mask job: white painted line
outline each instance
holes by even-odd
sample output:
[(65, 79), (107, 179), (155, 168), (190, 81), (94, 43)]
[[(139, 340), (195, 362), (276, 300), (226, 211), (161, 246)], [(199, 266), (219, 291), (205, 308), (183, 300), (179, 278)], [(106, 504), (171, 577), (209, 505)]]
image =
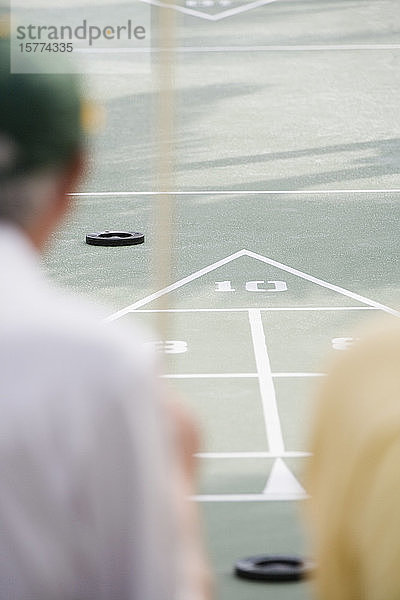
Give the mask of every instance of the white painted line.
[(239, 46), (225, 46), (195, 47), (185, 46), (177, 47), (173, 50), (180, 53), (205, 53), (222, 52), (226, 53), (249, 52), (304, 52), (327, 51), (387, 51), (400, 49), (400, 44), (326, 44), (292, 45), (273, 45)]
[[(259, 373), (188, 373), (186, 374), (165, 374), (161, 375), (161, 378), (170, 379), (205, 379), (210, 378), (214, 379), (235, 378), (257, 378)], [(297, 378), (320, 377), (326, 375), (323, 373), (297, 372), (280, 372), (276, 373), (271, 373), (272, 378)]]
[(279, 455), (268, 452), (240, 452), (208, 453), (196, 453), (194, 456), (201, 459), (256, 459), (260, 458), (264, 459), (287, 458), (301, 458), (310, 457), (312, 453), (306, 452), (291, 452), (289, 451)]
[(149, 47), (138, 48), (130, 47), (101, 48), (83, 48), (74, 48), (74, 54), (109, 54), (113, 55), (124, 54), (147, 54), (152, 53), (156, 51), (160, 52), (164, 49), (156, 49)]
[(400, 193), (400, 188), (394, 188), (392, 189), (343, 189), (333, 190), (329, 189), (325, 190), (208, 190), (186, 191), (167, 191), (163, 192), (157, 191), (125, 191), (103, 192), (78, 192), (67, 194), (71, 196), (88, 197), (117, 197), (140, 196), (154, 196), (167, 195), (186, 196), (209, 195), (325, 195), (348, 194), (389, 194)]
[[(285, 45), (225, 46), (175, 46), (174, 53), (251, 53), (260, 52), (265, 53), (269, 52), (273, 53), (278, 52), (332, 52), (341, 51), (345, 52), (352, 51), (391, 51), (400, 49), (400, 44), (328, 44), (290, 45)], [(156, 54), (165, 52), (166, 50), (162, 48), (152, 47), (139, 48), (127, 47), (121, 47), (119, 48), (76, 48), (73, 52), (83, 54)], [(205, 18), (209, 20), (218, 20), (208, 15), (200, 18)], [(197, 12), (191, 9), (186, 9), (193, 13)], [(201, 16), (198, 12), (195, 16)]]
[(326, 375), (324, 373), (310, 372), (282, 372), (278, 373), (272, 373), (272, 377), (275, 378), (307, 378), (322, 377)]
[(244, 254), (271, 265), (318, 285), (327, 289), (329, 289), (359, 302), (369, 305), (400, 318), (400, 312), (378, 302), (372, 300), (341, 287), (324, 281), (308, 274), (258, 254), (251, 251), (245, 250)]
[(203, 308), (199, 309), (165, 309), (161, 310), (153, 309), (143, 309), (135, 310), (135, 313), (157, 313), (161, 312), (180, 313), (195, 313), (200, 312), (198, 313), (221, 312), (248, 312), (249, 308)]
[(284, 453), (284, 444), (279, 415), (278, 411), (267, 348), (261, 316), (261, 312), (257, 309), (249, 309), (249, 319), (257, 369), (259, 377), (259, 384), (263, 408), (264, 418), (269, 448), (271, 453), (281, 454)]
[(113, 321), (134, 310), (155, 300), (168, 293), (173, 291), (202, 276), (220, 267), (245, 254), (246, 250), (241, 250), (198, 271), (182, 279), (177, 282), (158, 291), (113, 314), (105, 320), (108, 321)]
[[(328, 307), (278, 307), (258, 308), (263, 312), (295, 311), (347, 311), (370, 310), (379, 310), (375, 307), (369, 306), (337, 306), (339, 307), (330, 306)], [(149, 309), (135, 310), (135, 313), (157, 313), (161, 312), (174, 313), (198, 313), (227, 312), (225, 313), (234, 312), (247, 312), (252, 308), (249, 307), (245, 308), (212, 308), (190, 309), (165, 309), (161, 310), (153, 309)]]
[(170, 379), (191, 379), (214, 378), (257, 378), (259, 374), (255, 373), (214, 373), (216, 374), (210, 373), (202, 374), (165, 374), (160, 377)]
[(303, 500), (308, 498), (310, 496), (305, 495), (300, 498), (298, 494), (294, 493), (292, 496), (286, 493), (281, 494), (279, 493), (273, 494), (234, 494), (212, 495), (202, 495), (192, 496), (190, 499), (197, 502), (202, 503), (233, 502), (231, 503), (244, 502), (257, 502), (280, 501), (284, 501)]

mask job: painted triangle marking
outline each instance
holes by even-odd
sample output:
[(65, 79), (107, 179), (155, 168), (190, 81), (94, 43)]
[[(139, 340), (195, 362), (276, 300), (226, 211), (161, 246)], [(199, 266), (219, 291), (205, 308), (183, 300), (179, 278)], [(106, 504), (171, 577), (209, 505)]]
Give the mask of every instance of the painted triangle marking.
[(328, 289), (358, 302), (395, 316), (400, 318), (400, 312), (381, 303), (375, 301), (336, 285), (320, 279), (294, 268), (246, 249), (242, 249), (193, 273), (166, 287), (153, 293), (138, 301), (110, 315), (106, 320), (107, 322), (115, 320), (146, 305), (159, 298), (186, 285), (187, 284), (243, 256), (247, 256), (265, 263), (322, 287)]
[(216, 21), (248, 11), (252, 9), (279, 1), (277, 0), (256, 0), (247, 4), (246, 3), (236, 7), (214, 14), (210, 14), (200, 10), (193, 9), (175, 4), (171, 4), (158, 0), (139, 0), (142, 2), (164, 8), (176, 10), (176, 11), (196, 17), (205, 19), (211, 21)]
[(400, 312), (387, 306), (341, 287), (327, 282), (291, 267), (253, 252), (245, 250), (245, 255), (256, 259), (306, 280), (325, 288), (326, 288), (353, 299), (364, 304), (377, 308), (395, 316), (400, 317)]
[(195, 10), (185, 7), (181, 7), (177, 5), (173, 4), (168, 4), (159, 0), (140, 0), (141, 2), (152, 5), (162, 8), (172, 9), (182, 13), (212, 21), (215, 20), (214, 16), (209, 14), (202, 11)]
[(115, 313), (106, 319), (106, 321), (112, 321), (117, 319), (161, 297), (162, 296), (175, 290), (228, 263), (246, 254), (246, 250), (243, 249), (202, 269), (201, 269), (190, 275), (150, 295)]
[(281, 458), (277, 458), (274, 463), (271, 472), (264, 489), (263, 494), (273, 498), (300, 499), (307, 497), (307, 493), (290, 470), (286, 464)]

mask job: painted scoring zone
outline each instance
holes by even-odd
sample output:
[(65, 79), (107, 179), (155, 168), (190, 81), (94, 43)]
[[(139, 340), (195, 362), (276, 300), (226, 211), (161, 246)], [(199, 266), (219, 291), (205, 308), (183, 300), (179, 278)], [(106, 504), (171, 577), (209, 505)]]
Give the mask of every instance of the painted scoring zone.
[[(199, 495), (193, 498), (201, 502), (222, 502), (277, 501), (298, 500), (306, 498), (307, 494), (284, 461), (285, 458), (309, 456), (304, 452), (286, 452), (280, 418), (277, 405), (274, 378), (317, 377), (322, 373), (306, 372), (290, 372), (272, 373), (268, 350), (268, 340), (265, 334), (262, 318), (262, 313), (280, 311), (340, 311), (381, 310), (399, 318), (400, 312), (375, 301), (253, 252), (243, 249), (192, 274), (165, 288), (154, 293), (111, 315), (107, 320), (111, 322), (131, 312), (161, 312), (156, 309), (145, 309), (141, 308), (165, 295), (172, 292), (241, 257), (246, 256), (269, 265), (311, 283), (346, 297), (358, 303), (358, 305), (340, 306), (246, 308), (172, 308), (162, 312), (186, 313), (219, 312), (241, 312), (247, 313), (256, 366), (256, 373), (191, 373), (164, 375), (164, 377), (179, 379), (214, 378), (257, 378), (259, 387), (269, 452), (201, 453), (197, 455), (200, 459), (215, 458), (274, 458), (274, 464), (262, 493), (246, 494)], [(287, 290), (286, 282), (275, 280), (265, 282), (258, 280), (246, 282), (246, 291), (278, 293)], [(156, 342), (165, 353), (184, 353), (187, 349), (186, 342), (181, 341)], [(231, 280), (215, 282), (217, 292), (224, 293), (234, 291)], [(332, 341), (333, 347), (344, 349), (351, 340), (344, 338), (336, 338)]]
[[(242, 0), (233, 4), (237, 4), (231, 8), (225, 9), (234, 2), (231, 0), (187, 0), (181, 4), (176, 3), (174, 4), (158, 0), (139, 0), (142, 2), (154, 5), (161, 8), (172, 9), (185, 14), (195, 17), (211, 21), (218, 21), (247, 11), (259, 7), (277, 2), (279, 0), (260, 0), (250, 1)], [(206, 12), (207, 9), (212, 11), (217, 10), (217, 13)]]

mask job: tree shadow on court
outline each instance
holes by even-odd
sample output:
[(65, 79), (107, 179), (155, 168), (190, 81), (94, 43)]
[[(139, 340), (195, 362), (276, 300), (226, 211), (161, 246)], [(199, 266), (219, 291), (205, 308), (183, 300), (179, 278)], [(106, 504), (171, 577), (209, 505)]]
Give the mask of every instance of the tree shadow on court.
[[(310, 148), (298, 150), (229, 157), (218, 159), (194, 162), (179, 166), (179, 170), (192, 169), (207, 169), (237, 166), (245, 167), (250, 164), (270, 163), (281, 160), (295, 160), (299, 158), (307, 158), (311, 161), (321, 156), (336, 155), (335, 163), (346, 164), (345, 168), (336, 169), (309, 174), (245, 182), (240, 186), (229, 186), (230, 189), (239, 190), (244, 186), (248, 189), (256, 190), (269, 189), (303, 189), (312, 186), (329, 184), (362, 179), (371, 179), (388, 175), (395, 175), (400, 173), (400, 137), (391, 139), (375, 140)], [(370, 152), (368, 156), (353, 156), (357, 153)]]
[[(391, 17), (389, 11), (385, 12), (377, 4), (363, 0), (307, 0), (303, 1), (293, 0), (263, 5), (255, 9), (249, 10), (213, 23), (196, 18), (186, 16), (184, 25), (179, 32), (179, 45), (188, 46), (211, 46), (232, 47), (245, 46), (284, 45), (303, 46), (324, 44), (328, 45), (394, 43), (398, 42), (399, 27)], [(244, 0), (235, 5), (246, 4)], [(260, 22), (266, 26), (260, 27)]]
[[(110, 100), (107, 104), (107, 128), (97, 136), (89, 168), (89, 180), (86, 184), (86, 189), (90, 189), (94, 181), (96, 189), (114, 190), (145, 189), (154, 190), (157, 146), (156, 130), (157, 120), (157, 95), (151, 92), (136, 94), (130, 94)], [(249, 95), (265, 87), (240, 83), (233, 85), (200, 85), (177, 90), (177, 124), (174, 142), (177, 154), (196, 157), (196, 152), (203, 153), (205, 145), (210, 144), (214, 132), (209, 132), (209, 139), (197, 133), (197, 122), (209, 113), (211, 101), (214, 109), (218, 104), (234, 97)]]

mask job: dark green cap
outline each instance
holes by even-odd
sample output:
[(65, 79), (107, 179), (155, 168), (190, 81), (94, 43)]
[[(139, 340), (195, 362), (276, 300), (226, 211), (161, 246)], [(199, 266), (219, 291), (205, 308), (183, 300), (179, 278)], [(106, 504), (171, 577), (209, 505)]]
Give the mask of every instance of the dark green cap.
[(78, 78), (70, 74), (10, 74), (10, 39), (0, 39), (0, 179), (9, 178), (24, 172), (31, 172), (48, 166), (61, 166), (69, 161), (83, 144), (82, 103)]

